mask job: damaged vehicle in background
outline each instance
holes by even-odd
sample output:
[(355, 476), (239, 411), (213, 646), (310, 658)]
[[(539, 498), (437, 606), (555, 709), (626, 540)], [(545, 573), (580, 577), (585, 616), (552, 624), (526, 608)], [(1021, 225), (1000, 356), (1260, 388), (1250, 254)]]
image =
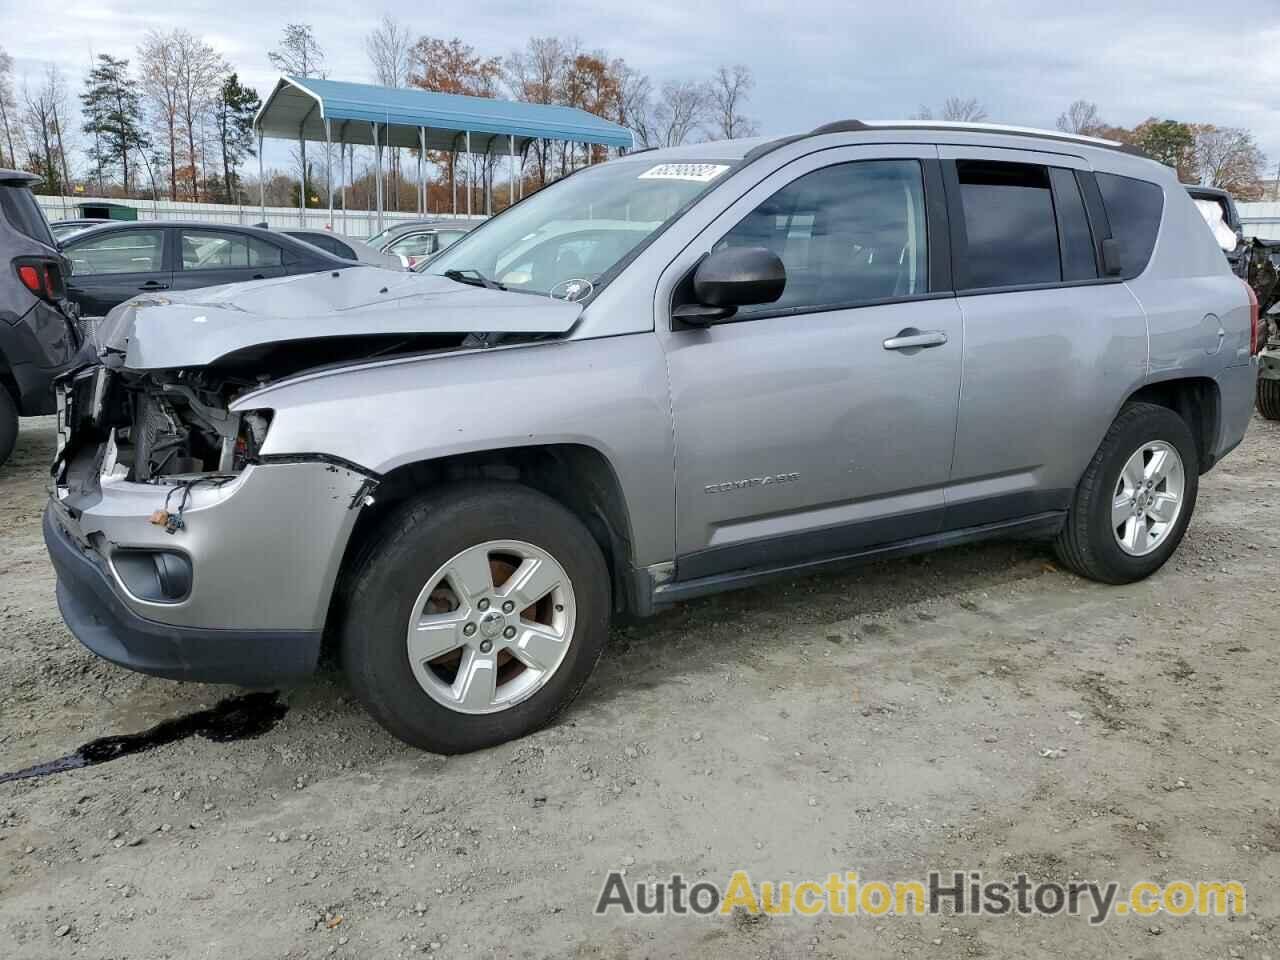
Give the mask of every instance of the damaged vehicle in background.
[(1239, 444), (1252, 412), (1259, 331), (1257, 310), (1171, 170), (1106, 141), (1015, 128), (845, 121), (790, 138), (719, 142), (632, 155), (575, 172), (483, 223), (414, 274), (353, 269), (129, 300), (96, 330), (99, 363), (78, 371), (60, 387), (59, 451), (43, 527), (65, 622), (91, 651), (135, 670), (182, 679), (268, 685), (310, 672), (328, 636), (357, 697), (388, 731), (415, 746), (450, 754), (492, 745), (546, 725), (581, 691), (603, 649), (613, 613), (643, 615), (682, 600), (833, 566), (1000, 537), (1049, 539), (1065, 567), (1103, 583), (1129, 583), (1158, 571), (1179, 544), (1196, 504), (1199, 478)]

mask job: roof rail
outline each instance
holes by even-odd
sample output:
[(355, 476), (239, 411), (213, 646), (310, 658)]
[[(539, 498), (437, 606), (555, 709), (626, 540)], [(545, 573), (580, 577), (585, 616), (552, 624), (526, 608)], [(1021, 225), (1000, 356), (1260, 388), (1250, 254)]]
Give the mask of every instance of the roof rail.
[(811, 130), (806, 136), (815, 136), (837, 133), (888, 130), (905, 130), (975, 132), (1001, 135), (1033, 137), (1039, 139), (1073, 143), (1114, 150), (1149, 159), (1148, 155), (1138, 147), (1113, 140), (1063, 132), (1011, 125), (962, 121), (917, 120), (876, 122), (864, 122), (854, 118), (825, 124)]

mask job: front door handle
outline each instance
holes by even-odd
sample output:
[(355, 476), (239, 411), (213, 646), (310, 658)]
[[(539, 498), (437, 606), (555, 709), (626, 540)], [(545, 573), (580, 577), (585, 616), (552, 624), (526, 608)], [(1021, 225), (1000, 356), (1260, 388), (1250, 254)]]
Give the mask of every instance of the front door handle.
[(893, 337), (883, 340), (883, 347), (887, 350), (898, 350), (933, 347), (943, 345), (949, 341), (947, 335), (941, 331), (919, 331), (912, 328), (906, 328)]
[(139, 289), (144, 291), (163, 290), (169, 288), (169, 284), (161, 283), (157, 281), (148, 281), (139, 287)]

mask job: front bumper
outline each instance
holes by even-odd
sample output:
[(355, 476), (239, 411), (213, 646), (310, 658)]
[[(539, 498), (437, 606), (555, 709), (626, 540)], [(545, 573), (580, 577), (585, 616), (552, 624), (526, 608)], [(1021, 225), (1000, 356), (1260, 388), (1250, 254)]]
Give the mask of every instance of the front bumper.
[(58, 579), (56, 593), (59, 609), (70, 631), (94, 654), (135, 671), (173, 679), (231, 683), (247, 686), (267, 685), (307, 675), (314, 670), (320, 653), (322, 630), (296, 630), (250, 631), (185, 627), (153, 621), (140, 616), (124, 603), (109, 572), (76, 544), (55, 519), (53, 505), (45, 510), (43, 525), (45, 539)]
[[(103, 478), (98, 492), (67, 495), (65, 486), (56, 489), (45, 512), (44, 531), (49, 553), (58, 574), (58, 602), (66, 623), (81, 642), (104, 658), (142, 672), (173, 678), (252, 685), (270, 683), (307, 673), (315, 667), (332, 588), (370, 477), (354, 470), (318, 461), (252, 465), (228, 483), (195, 485), (187, 492), (182, 527), (172, 534), (150, 521), (154, 510), (175, 510), (183, 492), (172, 484), (138, 484)], [(190, 588), (175, 602), (148, 598), (143, 591), (131, 590), (125, 554), (160, 550), (181, 555), (190, 563)]]

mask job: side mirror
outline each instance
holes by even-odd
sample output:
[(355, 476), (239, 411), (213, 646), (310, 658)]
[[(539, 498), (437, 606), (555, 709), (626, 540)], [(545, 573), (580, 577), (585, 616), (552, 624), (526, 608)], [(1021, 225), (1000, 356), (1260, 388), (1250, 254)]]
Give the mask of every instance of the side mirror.
[(777, 255), (765, 247), (731, 247), (715, 251), (702, 259), (696, 268), (692, 280), (692, 292), (696, 303), (679, 305), (673, 310), (673, 316), (691, 324), (704, 325), (733, 316), (738, 307), (775, 302), (783, 295), (786, 282), (785, 267)]
[(1121, 274), (1123, 267), (1120, 255), (1120, 248), (1117, 239), (1108, 237), (1102, 240), (1101, 248), (1104, 272), (1109, 276), (1115, 276)]

